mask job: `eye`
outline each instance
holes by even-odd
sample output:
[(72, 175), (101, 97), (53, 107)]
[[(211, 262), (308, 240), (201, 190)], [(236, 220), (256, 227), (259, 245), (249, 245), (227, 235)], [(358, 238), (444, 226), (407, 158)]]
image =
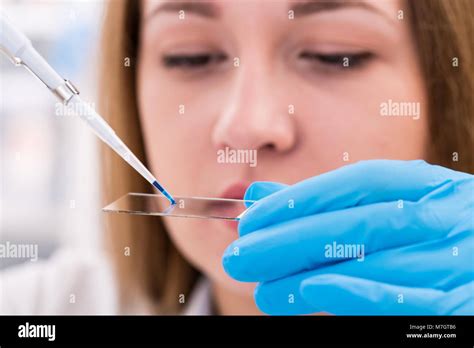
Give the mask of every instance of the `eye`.
[(220, 53), (198, 53), (194, 54), (179, 54), (165, 55), (162, 60), (165, 67), (170, 69), (174, 68), (187, 69), (197, 69), (202, 68), (223, 62), (227, 59), (227, 55)]
[(342, 53), (322, 54), (322, 53), (303, 51), (299, 56), (299, 58), (315, 62), (329, 67), (338, 68), (356, 68), (361, 67), (369, 61), (374, 57), (373, 53), (369, 52), (349, 53)]

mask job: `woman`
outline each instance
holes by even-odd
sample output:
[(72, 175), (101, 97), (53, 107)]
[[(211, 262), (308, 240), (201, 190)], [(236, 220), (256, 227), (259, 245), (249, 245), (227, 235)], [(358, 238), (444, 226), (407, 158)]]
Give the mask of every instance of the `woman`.
[[(144, 0), (139, 6), (134, 2), (111, 5), (106, 24), (107, 57), (117, 57), (113, 62), (109, 59), (103, 70), (109, 119), (117, 130), (142, 156), (170, 191), (182, 195), (242, 197), (248, 184), (257, 179), (292, 184), (359, 160), (380, 158), (405, 160), (423, 159), (465, 172), (473, 172), (472, 82), (471, 50), (468, 42), (472, 5), (467, 2), (426, 1), (352, 2), (217, 2), (203, 4)], [(259, 314), (252, 295), (255, 283), (236, 282), (225, 273), (221, 265), (222, 252), (238, 235), (213, 221), (124, 217), (110, 216), (109, 230), (124, 284), (137, 286), (164, 311), (179, 312), (183, 307), (179, 294), (187, 296), (199, 272), (211, 283), (215, 313)], [(106, 155), (106, 201), (111, 201), (127, 191), (146, 191), (147, 185), (107, 150)], [(287, 277), (264, 262), (272, 253), (260, 255), (257, 244), (254, 254), (227, 270), (239, 280), (258, 282)], [(309, 313), (311, 304), (288, 306), (266, 303), (277, 297), (285, 303), (292, 292), (282, 285), (266, 298), (255, 296), (263, 310), (272, 313)], [(257, 149), (258, 166), (216, 163), (216, 151), (226, 147), (237, 149)], [(420, 116), (383, 117), (380, 105), (391, 101), (420, 103)], [(385, 181), (365, 189), (380, 191), (395, 181), (403, 181), (404, 177), (394, 177), (396, 168), (388, 163), (380, 169)], [(379, 180), (368, 171), (362, 175), (335, 184), (362, 188), (362, 182)], [(282, 241), (281, 249), (271, 251), (294, 260), (302, 249), (297, 244), (293, 250)], [(302, 266), (287, 267), (290, 274), (318, 266), (305, 259)], [(429, 170), (420, 164), (400, 171), (400, 176)], [(255, 220), (288, 220), (277, 216), (286, 212), (280, 210), (268, 219), (263, 211)], [(468, 205), (467, 184), (463, 196), (457, 196), (459, 207)], [(436, 272), (437, 264), (427, 264), (416, 272)], [(123, 257), (123, 248), (128, 245), (136, 251), (133, 257)], [(290, 286), (297, 301), (303, 302), (296, 283)], [(428, 175), (420, 179), (419, 185), (430, 185)], [(284, 206), (295, 192), (290, 192), (281, 201)], [(404, 199), (402, 186), (395, 200)], [(123, 60), (130, 57), (130, 67), (124, 67)], [(343, 67), (344, 57), (349, 57), (349, 66)], [(275, 267), (282, 268), (278, 260), (271, 259)], [(320, 191), (316, 183), (307, 190)], [(228, 249), (224, 262), (232, 259)], [(324, 305), (316, 303), (316, 309), (325, 310)], [(258, 192), (245, 198), (260, 198)], [(295, 225), (288, 233), (298, 233)], [(455, 56), (462, 63), (455, 67)], [(262, 265), (260, 272), (251, 272)], [(335, 231), (336, 226), (324, 226)]]
[[(471, 1), (288, 1), (228, 1), (196, 2), (146, 0), (109, 2), (105, 24), (102, 75), (102, 113), (116, 131), (170, 192), (177, 195), (257, 199), (237, 227), (211, 220), (160, 218), (119, 215), (107, 216), (108, 245), (117, 273), (118, 300), (104, 310), (123, 313), (267, 314), (460, 314), (473, 313), (472, 214), (474, 161), (472, 55)], [(104, 203), (109, 203), (125, 193), (150, 191), (147, 184), (108, 149), (104, 149)], [(217, 152), (224, 149), (255, 151), (256, 163), (220, 163)]]

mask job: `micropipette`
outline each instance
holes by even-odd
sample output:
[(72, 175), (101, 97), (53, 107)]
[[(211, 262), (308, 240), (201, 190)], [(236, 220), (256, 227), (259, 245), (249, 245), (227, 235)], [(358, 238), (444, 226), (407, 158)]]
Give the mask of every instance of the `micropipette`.
[[(34, 48), (30, 40), (12, 24), (5, 14), (1, 11), (0, 46), (0, 50), (17, 66), (23, 66), (35, 76), (59, 98), (66, 106), (70, 110), (77, 115), (90, 126), (97, 136), (109, 146), (142, 176), (162, 193), (172, 204), (176, 203), (172, 196), (162, 187), (151, 173), (129, 149), (117, 135), (107, 122), (91, 107), (79, 97), (79, 92), (75, 86), (69, 81), (62, 78)], [(82, 112), (77, 112), (77, 110), (86, 110)]]

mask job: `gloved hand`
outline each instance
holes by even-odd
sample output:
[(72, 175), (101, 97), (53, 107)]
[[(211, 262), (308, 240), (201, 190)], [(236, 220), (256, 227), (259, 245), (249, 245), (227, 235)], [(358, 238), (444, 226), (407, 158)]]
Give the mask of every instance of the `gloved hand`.
[(270, 314), (307, 314), (321, 312), (350, 315), (413, 315), (474, 314), (474, 176), (418, 161), (371, 160), (349, 165), (289, 186), (274, 183), (256, 182), (247, 189), (244, 199), (258, 200), (242, 218), (239, 224), (239, 238), (226, 249), (223, 258), (224, 269), (232, 277), (241, 281), (259, 283), (255, 291), (256, 304), (264, 312)]

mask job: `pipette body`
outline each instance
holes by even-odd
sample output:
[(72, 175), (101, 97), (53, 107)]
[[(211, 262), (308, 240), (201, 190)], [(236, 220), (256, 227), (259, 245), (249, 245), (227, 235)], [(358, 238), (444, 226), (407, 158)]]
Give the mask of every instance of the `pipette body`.
[[(75, 114), (81, 118), (85, 123), (89, 125), (96, 135), (110, 147), (151, 184), (156, 188), (173, 204), (176, 204), (174, 199), (135, 155), (130, 150), (117, 135), (107, 122), (87, 103), (80, 98), (78, 89), (69, 81), (62, 78), (35, 49), (28, 38), (14, 26), (3, 12), (1, 12), (0, 25), (0, 50), (17, 66), (23, 66), (35, 76)], [(76, 111), (81, 109), (81, 113)]]

